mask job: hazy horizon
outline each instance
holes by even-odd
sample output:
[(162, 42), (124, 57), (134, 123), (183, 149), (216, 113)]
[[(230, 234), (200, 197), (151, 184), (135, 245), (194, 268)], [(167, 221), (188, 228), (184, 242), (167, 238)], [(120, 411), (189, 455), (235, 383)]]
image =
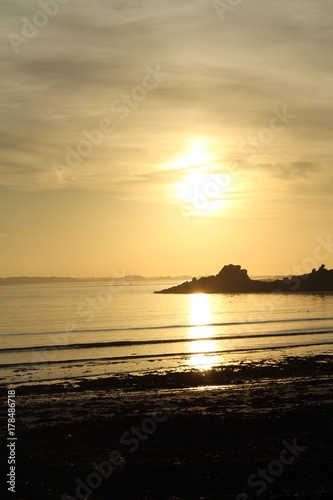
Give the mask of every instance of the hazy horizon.
[[(213, 273), (197, 274), (193, 275), (187, 273), (183, 273), (179, 275), (169, 275), (165, 274), (157, 275), (141, 275), (137, 274), (123, 275), (89, 275), (74, 276), (72, 275), (61, 275), (57, 276), (49, 275), (22, 275), (16, 276), (12, 275), (0, 276), (0, 280), (15, 279), (51, 279), (58, 280), (62, 279), (75, 280), (101, 280), (105, 279), (118, 280), (126, 279), (130, 278), (135, 281), (136, 280), (140, 281), (140, 279), (144, 280), (175, 279), (188, 279), (205, 277), (217, 275), (221, 269), (220, 269)], [(278, 278), (287, 276), (291, 276), (293, 272), (278, 274), (253, 274), (247, 268), (249, 278)], [(299, 268), (297, 272), (305, 274), (311, 271), (306, 271)], [(234, 263), (229, 263), (233, 265), (238, 265)], [(293, 271), (296, 272), (296, 266)], [(242, 269), (244, 269), (242, 265)]]
[(3, 0), (2, 4), (1, 71), (1, 141), (2, 157), (0, 165), (0, 276), (96, 276), (123, 275), (164, 276), (216, 274), (226, 263), (240, 264), (253, 276), (269, 276), (308, 271), (323, 264), (333, 269), (333, 248), (331, 242), (333, 202), (332, 140), (333, 110), (332, 88), (333, 4), (328, 0), (296, 0), (239, 2), (225, 10), (218, 1), (155, 0), (135, 1), (112, 0), (53, 2), (53, 12), (46, 1)]

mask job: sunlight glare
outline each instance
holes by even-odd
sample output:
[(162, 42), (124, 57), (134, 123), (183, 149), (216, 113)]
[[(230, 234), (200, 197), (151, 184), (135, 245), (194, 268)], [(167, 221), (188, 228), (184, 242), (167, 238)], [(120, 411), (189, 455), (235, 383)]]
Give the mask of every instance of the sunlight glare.
[(202, 370), (207, 370), (218, 363), (219, 357), (217, 356), (209, 355), (209, 353), (213, 353), (217, 348), (216, 341), (212, 337), (214, 333), (214, 328), (211, 324), (211, 315), (209, 298), (207, 295), (198, 293), (190, 296), (190, 324), (196, 326), (196, 328), (191, 328), (189, 338), (192, 339), (200, 339), (207, 338), (207, 340), (199, 340), (190, 343), (190, 351), (192, 354), (189, 361), (189, 366)]
[(214, 165), (215, 158), (209, 153), (202, 140), (196, 140), (192, 142), (191, 148), (187, 154), (168, 165), (172, 168), (184, 170), (184, 177), (174, 185), (177, 197), (187, 204), (190, 208), (191, 215), (204, 215), (225, 207), (226, 203), (224, 195), (225, 190), (230, 178), (226, 175), (216, 173), (216, 165)]
[(195, 139), (191, 141), (191, 145), (188, 152), (183, 156), (177, 159), (169, 165), (173, 168), (182, 168), (186, 169), (191, 167), (195, 167), (206, 166), (214, 159), (207, 151), (204, 145), (203, 140), (199, 139)]

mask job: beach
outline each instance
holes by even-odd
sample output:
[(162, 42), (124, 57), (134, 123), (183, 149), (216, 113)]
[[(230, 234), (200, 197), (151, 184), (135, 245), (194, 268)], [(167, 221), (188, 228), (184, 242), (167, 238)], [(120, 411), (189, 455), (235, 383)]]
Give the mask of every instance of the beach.
[[(92, 380), (80, 380), (74, 383), (35, 385), (16, 388), (17, 436), (17, 478), (15, 499), (48, 499), (71, 498), (152, 500), (237, 499), (261, 498), (278, 499), (327, 499), (332, 497), (333, 487), (331, 476), (332, 464), (332, 356), (289, 357), (277, 362), (253, 362), (214, 368), (208, 371), (192, 370), (182, 373), (124, 375)], [(3, 435), (1, 450), (5, 450)]]

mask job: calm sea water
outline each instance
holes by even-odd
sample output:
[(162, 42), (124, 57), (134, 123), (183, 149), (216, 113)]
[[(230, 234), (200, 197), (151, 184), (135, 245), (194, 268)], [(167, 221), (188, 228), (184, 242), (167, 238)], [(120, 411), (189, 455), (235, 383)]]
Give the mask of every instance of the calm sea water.
[(333, 294), (261, 295), (248, 294), (180, 295), (157, 295), (152, 292), (171, 286), (175, 283), (155, 282), (151, 283), (129, 284), (96, 283), (78, 284), (53, 284), (4, 286), (0, 287), (0, 340), (0, 382), (25, 384), (46, 381), (81, 379), (87, 377), (99, 377), (119, 373), (194, 369), (207, 370), (214, 366), (236, 362), (262, 359), (275, 360), (284, 356), (333, 353)]

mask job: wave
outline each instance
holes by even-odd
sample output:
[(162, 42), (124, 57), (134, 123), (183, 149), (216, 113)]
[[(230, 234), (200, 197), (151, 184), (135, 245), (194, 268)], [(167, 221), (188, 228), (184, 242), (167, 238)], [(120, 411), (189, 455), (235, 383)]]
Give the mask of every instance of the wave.
[(134, 355), (113, 356), (98, 358), (93, 358), (45, 361), (35, 362), (21, 362), (6, 364), (0, 364), (0, 368), (4, 368), (30, 366), (50, 365), (57, 364), (68, 365), (69, 363), (84, 364), (88, 362), (96, 364), (102, 362), (123, 362), (127, 360), (151, 359), (168, 358), (172, 357), (176, 358), (181, 357), (190, 357), (199, 354), (203, 354), (206, 356), (214, 356), (220, 354), (231, 354), (241, 352), (259, 352), (273, 350), (282, 350), (287, 349), (329, 345), (333, 345), (333, 341), (325, 341), (325, 342), (293, 344), (289, 345), (267, 346), (248, 348), (243, 348), (220, 350), (212, 351), (201, 353), (193, 353), (186, 351), (184, 352)]
[(270, 324), (293, 323), (300, 322), (333, 321), (333, 317), (317, 317), (313, 318), (295, 318), (271, 320), (250, 321), (232, 322), (205, 323), (201, 324), (187, 324), (165, 325), (150, 326), (128, 327), (103, 328), (99, 329), (84, 329), (60, 330), (45, 332), (25, 332), (1, 333), (0, 337), (12, 336), (15, 335), (16, 337), (30, 335), (47, 335), (66, 334), (68, 335), (76, 333), (88, 333), (111, 332), (141, 331), (144, 330), (158, 330), (188, 328), (193, 329), (203, 327), (237, 326), (248, 325)]
[(268, 338), (290, 337), (314, 335), (325, 335), (333, 332), (331, 328), (330, 330), (308, 331), (310, 332), (298, 331), (293, 331), (274, 333), (256, 334), (219, 336), (195, 338), (185, 338), (169, 339), (131, 340), (103, 342), (82, 343), (59, 345), (36, 346), (22, 347), (6, 348), (0, 349), (0, 353), (29, 352), (35, 352), (59, 350), (72, 350), (81, 349), (104, 348), (113, 348), (139, 346), (165, 344), (188, 343), (193, 343), (201, 341), (214, 341), (237, 340), (257, 339)]

